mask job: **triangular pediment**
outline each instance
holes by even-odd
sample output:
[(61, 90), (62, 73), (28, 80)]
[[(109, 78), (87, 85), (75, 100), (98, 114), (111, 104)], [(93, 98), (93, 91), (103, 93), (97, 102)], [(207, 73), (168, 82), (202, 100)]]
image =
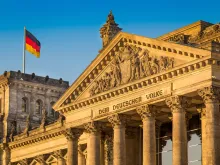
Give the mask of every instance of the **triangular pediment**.
[(161, 73), (180, 65), (203, 57), (212, 54), (208, 51), (204, 50), (158, 40), (121, 32), (111, 41), (111, 42), (93, 61), (86, 69), (56, 103), (54, 109), (59, 111), (62, 108), (80, 101), (89, 98), (117, 87), (146, 77), (155, 74)]

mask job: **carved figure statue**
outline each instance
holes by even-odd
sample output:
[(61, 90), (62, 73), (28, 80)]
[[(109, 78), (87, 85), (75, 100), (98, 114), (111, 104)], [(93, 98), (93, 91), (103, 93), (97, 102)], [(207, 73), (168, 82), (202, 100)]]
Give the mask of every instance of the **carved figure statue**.
[(15, 120), (11, 122), (11, 126), (10, 137), (9, 137), (11, 142), (12, 140), (13, 142), (13, 136), (16, 135), (17, 131), (16, 126), (17, 128), (17, 124)]
[(45, 106), (42, 111), (42, 116), (41, 123), (40, 127), (44, 127), (47, 123), (47, 112), (45, 108)]
[(151, 70), (150, 59), (149, 55), (147, 51), (144, 51), (143, 54), (141, 61), (141, 77), (151, 76), (150, 75), (152, 74)]
[(26, 119), (26, 126), (24, 132), (25, 134), (28, 133), (29, 130), (30, 132), (31, 128), (30, 115), (31, 114), (29, 114)]
[(156, 74), (159, 73), (159, 67), (158, 62), (156, 58), (157, 57), (152, 57), (151, 61), (150, 62), (152, 74)]
[(131, 80), (139, 79), (140, 77), (140, 58), (139, 60), (138, 54), (134, 54), (136, 55), (132, 56), (131, 61)]

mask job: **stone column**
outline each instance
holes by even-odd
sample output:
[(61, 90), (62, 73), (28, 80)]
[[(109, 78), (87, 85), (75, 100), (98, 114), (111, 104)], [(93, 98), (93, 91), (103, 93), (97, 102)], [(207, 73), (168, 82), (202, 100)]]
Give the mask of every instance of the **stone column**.
[(185, 109), (189, 106), (190, 102), (190, 100), (185, 97), (179, 96), (173, 96), (167, 99), (166, 98), (166, 103), (169, 108), (171, 109), (172, 115), (172, 131), (173, 151), (173, 165), (187, 165), (188, 163), (188, 142), (187, 138), (186, 121), (186, 114)]
[(137, 133), (137, 129), (134, 127), (126, 127), (125, 133), (126, 143), (126, 165), (134, 165), (138, 163), (137, 156), (138, 158), (138, 152)]
[(10, 150), (7, 144), (3, 143), (2, 151), (3, 149), (2, 158), (2, 165), (8, 165), (10, 161)]
[(54, 154), (54, 155), (57, 159), (57, 165), (65, 165), (65, 161), (63, 155), (62, 150), (57, 150), (59, 151), (55, 151)]
[(203, 159), (203, 165), (219, 165), (220, 163), (220, 153), (219, 155), (220, 147), (220, 119), (219, 104), (220, 88), (215, 87), (213, 86), (209, 86), (211, 87), (206, 87), (200, 90), (198, 90), (198, 94), (202, 97), (205, 104), (206, 110), (204, 114), (205, 115), (205, 119), (202, 128), (204, 129), (202, 132), (202, 136), (204, 136), (204, 138), (202, 138), (202, 144), (205, 143), (204, 147), (203, 156), (202, 161)]
[(206, 116), (205, 118), (206, 109), (203, 107), (197, 107), (197, 111), (199, 112), (201, 117), (200, 116), (201, 124), (201, 135), (202, 143), (201, 141), (202, 145), (202, 154), (201, 158), (203, 165), (205, 164), (205, 161), (202, 160), (204, 159), (203, 156), (205, 157), (206, 153), (205, 154), (206, 150), (206, 146), (205, 148), (206, 142), (206, 136), (205, 138), (206, 132), (205, 133), (206, 128), (205, 130), (206, 124)]
[(101, 123), (97, 122), (90, 122), (86, 124), (85, 123), (85, 128), (89, 134), (89, 139), (87, 140), (89, 140), (87, 148), (88, 161), (86, 162), (90, 163), (87, 165), (100, 165), (100, 137)]
[(112, 124), (114, 130), (114, 134), (113, 151), (113, 164), (116, 165), (126, 165), (126, 155), (125, 134), (125, 126), (129, 117), (125, 115), (119, 114), (114, 114), (116, 115), (109, 116), (108, 119), (111, 124)]
[(82, 130), (74, 128), (70, 128), (66, 130), (64, 134), (66, 136), (67, 140), (67, 165), (78, 165), (78, 140), (81, 134), (82, 134)]
[(137, 112), (141, 117), (143, 124), (142, 129), (143, 127), (143, 165), (156, 165), (156, 140), (155, 123), (155, 116), (156, 110), (154, 106), (147, 105), (145, 106), (144, 106), (137, 108)]
[(85, 157), (83, 153), (82, 146), (80, 145), (78, 145), (78, 165), (86, 165), (86, 161)]

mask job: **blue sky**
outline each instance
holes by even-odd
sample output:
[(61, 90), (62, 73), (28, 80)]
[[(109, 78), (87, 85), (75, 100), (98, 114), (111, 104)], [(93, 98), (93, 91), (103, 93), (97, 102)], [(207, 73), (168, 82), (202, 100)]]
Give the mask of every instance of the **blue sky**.
[(123, 30), (127, 32), (153, 38), (199, 20), (202, 20), (214, 23), (220, 22), (220, 9), (219, 11), (220, 1), (214, 0), (209, 2), (201, 0), (191, 0), (179, 1), (175, 0), (157, 1), (150, 1), (144, 0), (134, 1), (114, 0), (108, 1), (102, 0), (65, 0), (61, 1), (55, 0), (0, 0), (0, 74), (7, 70), (22, 70), (23, 30), (24, 26), (36, 36), (40, 41), (42, 46), (41, 51), (41, 58), (37, 59), (32, 55), (26, 52), (26, 72), (44, 76), (49, 75), (49, 77), (58, 78), (62, 77), (65, 80), (73, 82), (97, 55), (99, 50), (102, 46), (100, 37), (99, 30), (104, 23), (110, 10), (112, 10), (116, 21)]

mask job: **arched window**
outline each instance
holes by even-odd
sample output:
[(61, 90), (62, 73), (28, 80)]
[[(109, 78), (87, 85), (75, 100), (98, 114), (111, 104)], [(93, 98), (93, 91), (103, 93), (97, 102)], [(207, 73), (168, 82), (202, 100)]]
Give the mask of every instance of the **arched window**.
[(28, 110), (28, 100), (25, 96), (23, 99), (22, 97), (22, 112), (27, 112)]
[(36, 103), (36, 107), (35, 114), (41, 114), (42, 112), (42, 108), (43, 104), (41, 100), (37, 100)]

